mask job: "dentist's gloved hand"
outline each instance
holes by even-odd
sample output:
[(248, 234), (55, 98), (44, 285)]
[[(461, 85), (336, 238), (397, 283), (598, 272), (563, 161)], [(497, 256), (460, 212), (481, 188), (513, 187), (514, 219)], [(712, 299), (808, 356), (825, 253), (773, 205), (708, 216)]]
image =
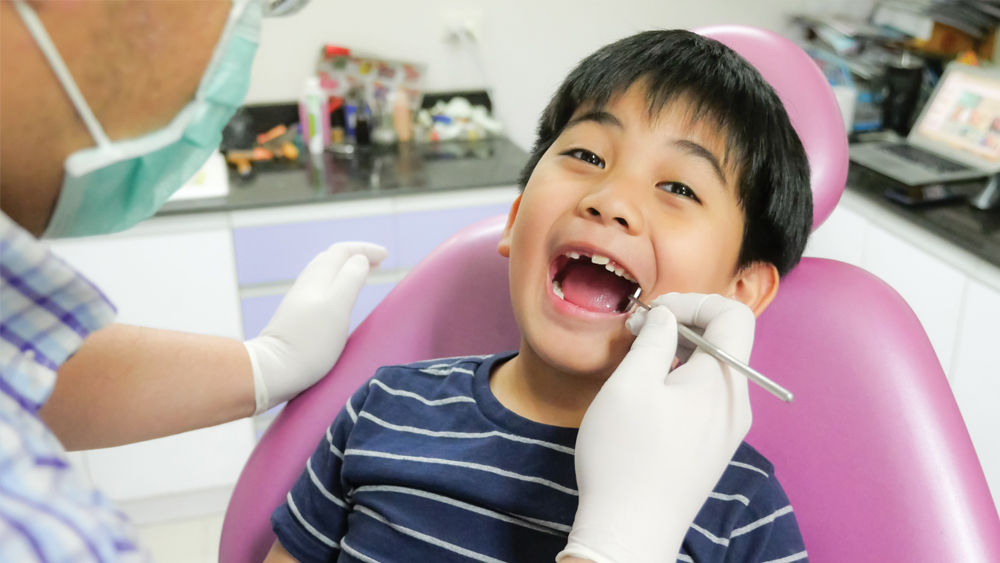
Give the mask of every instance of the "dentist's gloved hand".
[(315, 383), (332, 368), (340, 356), (347, 339), (351, 312), (370, 269), (379, 265), (387, 256), (387, 251), (383, 246), (360, 242), (335, 243), (314, 258), (301, 273), (260, 335), (244, 343), (251, 359), (255, 385), (256, 415), (295, 396)]
[(677, 346), (677, 320), (689, 326), (705, 328), (704, 336), (743, 362), (750, 358), (756, 319), (750, 309), (738, 302), (716, 295), (670, 293), (652, 300), (650, 312), (640, 309), (626, 323), (637, 337), (621, 364), (604, 385), (585, 414), (577, 439), (575, 462), (580, 499), (568, 544), (556, 561), (570, 555), (600, 563), (659, 563), (675, 561), (685, 534), (751, 426), (747, 378), (698, 348), (686, 363), (668, 374)]

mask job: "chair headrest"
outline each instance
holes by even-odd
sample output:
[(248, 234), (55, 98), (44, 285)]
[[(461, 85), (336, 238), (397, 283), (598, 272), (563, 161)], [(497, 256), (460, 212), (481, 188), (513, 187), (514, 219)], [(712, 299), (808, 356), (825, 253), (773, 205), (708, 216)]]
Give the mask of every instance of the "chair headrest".
[(697, 28), (695, 32), (723, 43), (748, 60), (773, 87), (782, 101), (807, 154), (811, 172), (811, 186), (814, 204), (813, 217), (813, 230), (819, 227), (831, 213), (839, 200), (845, 185), (848, 169), (848, 144), (838, 103), (825, 77), (809, 56), (793, 42), (773, 32), (746, 26), (725, 25)]

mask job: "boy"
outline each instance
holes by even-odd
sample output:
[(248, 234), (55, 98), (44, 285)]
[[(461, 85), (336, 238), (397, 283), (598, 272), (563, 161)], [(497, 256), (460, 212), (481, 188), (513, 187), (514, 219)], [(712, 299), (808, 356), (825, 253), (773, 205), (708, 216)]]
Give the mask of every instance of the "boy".
[[(352, 398), (337, 417), (284, 504), (271, 517), (278, 539), (267, 560), (330, 561), (550, 561), (565, 547), (578, 502), (574, 459), (577, 430), (589, 405), (629, 350), (634, 337), (626, 326), (628, 295), (640, 287), (646, 297), (670, 292), (719, 294), (741, 302), (758, 316), (774, 297), (779, 279), (799, 261), (812, 222), (807, 159), (777, 95), (745, 60), (717, 42), (683, 31), (653, 31), (639, 34), (605, 47), (583, 61), (560, 87), (541, 118), (538, 141), (521, 177), (522, 193), (513, 205), (498, 250), (510, 259), (511, 301), (522, 336), (520, 350), (486, 357), (457, 358), (381, 368)], [(806, 555), (792, 510), (766, 459), (743, 443), (693, 522), (677, 561), (805, 561)]]

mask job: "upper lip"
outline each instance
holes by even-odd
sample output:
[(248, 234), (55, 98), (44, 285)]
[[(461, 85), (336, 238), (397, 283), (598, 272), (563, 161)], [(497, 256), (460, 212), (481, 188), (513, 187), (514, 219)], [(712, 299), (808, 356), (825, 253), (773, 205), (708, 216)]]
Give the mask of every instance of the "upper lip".
[(603, 256), (609, 258), (611, 262), (620, 267), (629, 275), (633, 278), (638, 285), (642, 287), (642, 282), (634, 270), (629, 266), (625, 260), (615, 253), (586, 242), (571, 242), (560, 245), (552, 258), (553, 259), (571, 252), (576, 252), (582, 255), (590, 256), (597, 255)]

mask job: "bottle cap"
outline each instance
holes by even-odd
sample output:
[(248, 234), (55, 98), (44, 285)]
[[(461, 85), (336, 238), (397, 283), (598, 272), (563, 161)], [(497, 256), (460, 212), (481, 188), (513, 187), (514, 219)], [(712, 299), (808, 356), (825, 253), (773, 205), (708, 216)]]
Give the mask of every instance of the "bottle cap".
[(324, 50), (323, 53), (326, 58), (331, 58), (337, 56), (350, 56), (351, 52), (348, 48), (328, 44), (324, 46)]

